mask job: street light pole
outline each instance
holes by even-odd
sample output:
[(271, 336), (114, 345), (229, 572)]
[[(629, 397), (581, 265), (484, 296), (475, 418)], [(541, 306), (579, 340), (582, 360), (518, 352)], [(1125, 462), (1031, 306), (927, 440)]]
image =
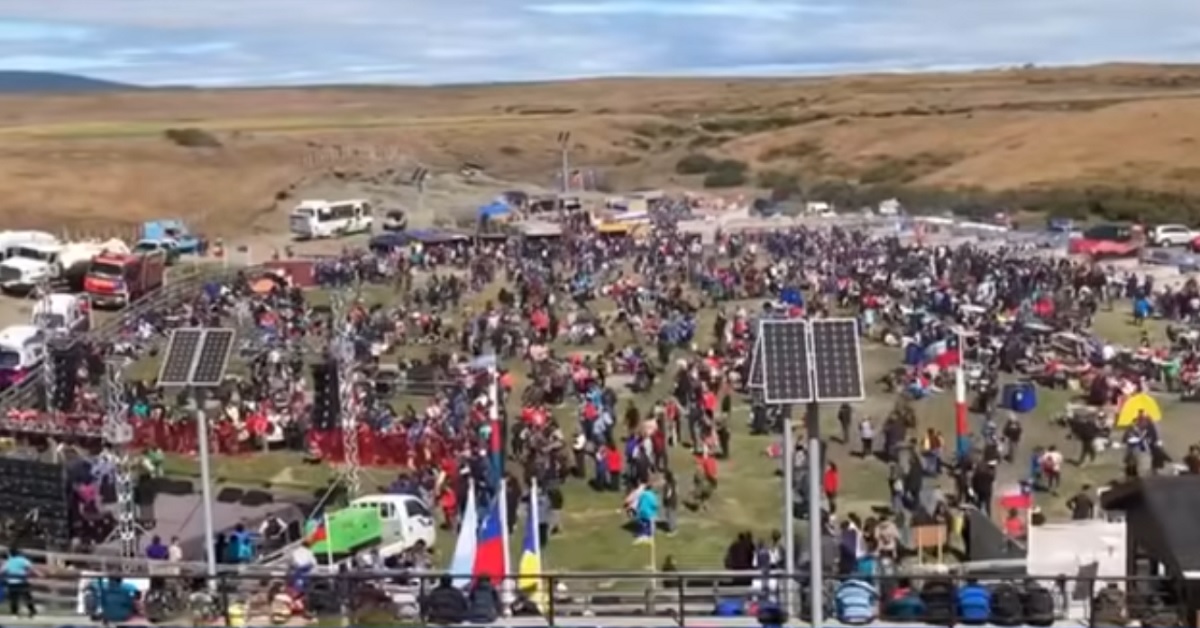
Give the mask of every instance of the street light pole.
[(569, 193), (571, 188), (569, 176), (569, 144), (571, 136), (570, 132), (564, 131), (558, 133), (558, 141), (560, 149), (561, 165), (561, 190), (564, 194)]

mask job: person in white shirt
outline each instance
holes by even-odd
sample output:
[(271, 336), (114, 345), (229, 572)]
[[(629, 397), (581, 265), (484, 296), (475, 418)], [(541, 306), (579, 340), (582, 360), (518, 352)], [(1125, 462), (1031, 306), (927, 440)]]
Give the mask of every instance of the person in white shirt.
[(1047, 482), (1047, 488), (1053, 492), (1056, 492), (1061, 480), (1061, 473), (1063, 462), (1063, 456), (1053, 444), (1043, 455), (1042, 461), (1043, 469)]

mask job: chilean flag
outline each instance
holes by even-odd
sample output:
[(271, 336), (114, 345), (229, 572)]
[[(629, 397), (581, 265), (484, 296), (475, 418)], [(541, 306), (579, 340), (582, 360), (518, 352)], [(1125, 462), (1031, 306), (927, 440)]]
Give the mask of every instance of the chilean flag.
[(473, 577), (477, 579), (488, 578), (495, 584), (499, 583), (505, 574), (505, 556), (506, 550), (504, 540), (501, 501), (498, 495), (492, 502), (480, 527), (478, 532), (474, 562), (472, 572)]

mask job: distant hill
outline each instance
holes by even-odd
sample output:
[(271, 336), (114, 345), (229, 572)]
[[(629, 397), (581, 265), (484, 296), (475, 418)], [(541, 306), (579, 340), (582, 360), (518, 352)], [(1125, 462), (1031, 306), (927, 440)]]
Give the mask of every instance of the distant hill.
[(31, 92), (55, 92), (59, 93), (117, 91), (141, 89), (138, 86), (77, 75), (51, 72), (8, 70), (0, 70), (0, 94), (7, 94)]

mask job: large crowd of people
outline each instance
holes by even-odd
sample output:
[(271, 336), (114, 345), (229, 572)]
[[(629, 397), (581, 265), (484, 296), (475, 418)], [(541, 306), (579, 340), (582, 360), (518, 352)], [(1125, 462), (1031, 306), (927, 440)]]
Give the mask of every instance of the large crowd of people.
[[(998, 470), (1017, 467), (1025, 491), (1056, 491), (1066, 470), (1058, 443), (1027, 443), (1020, 420), (1001, 400), (1001, 382), (1015, 375), (1041, 385), (1078, 388), (1082, 402), (1063, 418), (1063, 430), (1078, 439), (1080, 464), (1093, 460), (1100, 448), (1122, 447), (1127, 476), (1173, 471), (1176, 465), (1148, 415), (1118, 426), (1114, 409), (1121, 400), (1142, 391), (1189, 391), (1200, 377), (1194, 334), (1185, 325), (1200, 316), (1200, 290), (1194, 280), (1170, 287), (1099, 264), (1032, 252), (1021, 246), (935, 243), (850, 226), (716, 234), (712, 242), (679, 229), (680, 209), (651, 211), (652, 223), (630, 232), (602, 233), (578, 218), (565, 219), (560, 237), (473, 240), (347, 255), (323, 267), (326, 282), (342, 285), (362, 279), (394, 287), (391, 303), (352, 302), (341, 320), (284, 277), (247, 277), (206, 291), (172, 311), (150, 313), (96, 355), (115, 353), (137, 359), (156, 349), (165, 331), (183, 325), (233, 325), (242, 330), (244, 371), (208, 396), (167, 396), (147, 382), (132, 381), (127, 398), (139, 445), (152, 461), (163, 452), (195, 452), (194, 409), (210, 409), (216, 454), (249, 456), (270, 447), (291, 448), (328, 463), (344, 461), (342, 422), (322, 415), (320, 391), (309, 377), (309, 366), (330, 360), (334, 337), (348, 335), (356, 367), (357, 449), (360, 463), (403, 471), (391, 490), (421, 495), (454, 530), (473, 484), (483, 502), (498, 489), (496, 468), (510, 473), (509, 524), (515, 527), (526, 488), (538, 482), (543, 542), (550, 545), (569, 505), (565, 483), (584, 482), (622, 505), (635, 525), (635, 542), (646, 542), (660, 527), (671, 535), (685, 510), (704, 511), (721, 488), (719, 462), (731, 455), (736, 411), (747, 404), (751, 433), (776, 434), (785, 416), (746, 387), (758, 319), (854, 316), (865, 340), (900, 348), (904, 357), (875, 384), (893, 392), (896, 406), (886, 417), (866, 416), (847, 404), (837, 413), (840, 430), (817, 451), (806, 451), (803, 440), (771, 447), (797, 447), (797, 503), (820, 500), (835, 612), (846, 622), (930, 614), (945, 605), (961, 616), (1020, 612), (1028, 623), (1043, 621), (1048, 591), (1038, 585), (984, 589), (975, 582), (938, 591), (889, 577), (910, 552), (912, 526), (935, 521), (961, 537), (963, 512), (971, 508), (990, 516), (1015, 544), (1024, 540), (1028, 518), (1006, 501)], [(829, 453), (832, 440), (844, 443), (851, 455), (884, 460), (889, 501), (878, 515), (867, 516), (841, 508), (841, 473), (853, 462)], [(922, 399), (951, 389), (955, 368), (968, 369), (977, 427), (963, 442), (921, 422)], [(724, 567), (758, 574), (747, 579), (763, 598), (777, 593), (784, 543), (745, 534), (731, 540)], [(1168, 346), (1144, 334), (1139, 347), (1120, 347), (1090, 333), (1092, 319), (1127, 298), (1135, 321), (1151, 315), (1176, 321)], [(504, 420), (499, 434), (489, 414), (490, 375), (474, 358), (496, 353)], [(808, 456), (822, 458), (821, 496), (806, 494)], [(1086, 491), (1069, 499), (1078, 518), (1091, 517), (1095, 499)], [(1200, 466), (1200, 455), (1190, 455), (1181, 467)]]

